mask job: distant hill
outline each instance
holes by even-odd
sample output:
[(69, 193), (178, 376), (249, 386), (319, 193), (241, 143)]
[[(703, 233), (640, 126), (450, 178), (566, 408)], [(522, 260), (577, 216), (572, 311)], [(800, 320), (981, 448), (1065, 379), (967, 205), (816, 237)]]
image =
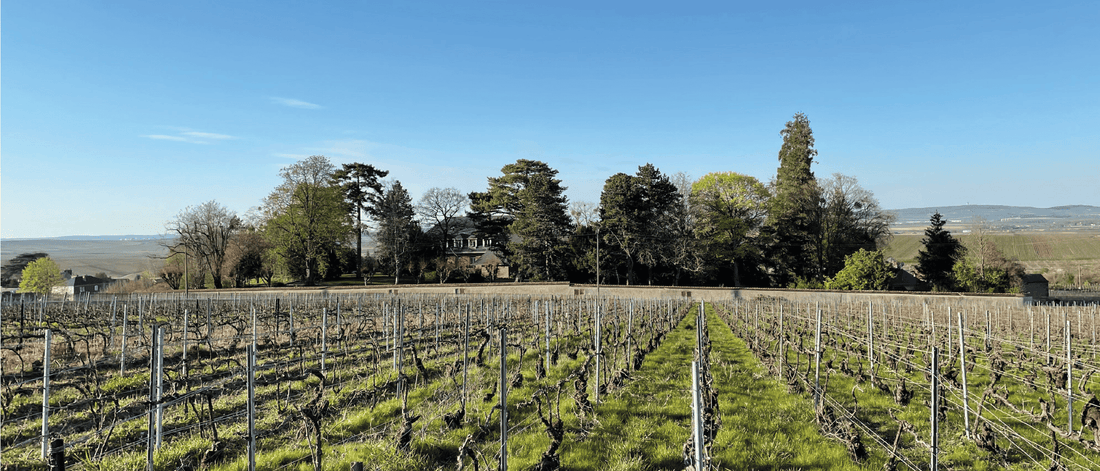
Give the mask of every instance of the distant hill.
[(961, 206), (930, 207), (918, 208), (892, 209), (888, 211), (895, 213), (899, 224), (927, 224), (931, 215), (938, 211), (945, 219), (968, 222), (976, 217), (980, 217), (992, 222), (1000, 221), (1004, 219), (1050, 219), (1073, 220), (1100, 220), (1100, 207), (1087, 205), (1076, 205), (1041, 208), (1018, 206), (988, 205), (965, 205)]
[(169, 235), (101, 235), (82, 235), (51, 237), (29, 238), (0, 238), (2, 242), (13, 241), (42, 240), (59, 240), (82, 241), (115, 241), (138, 240), (156, 240), (177, 238), (177, 236), (169, 234)]

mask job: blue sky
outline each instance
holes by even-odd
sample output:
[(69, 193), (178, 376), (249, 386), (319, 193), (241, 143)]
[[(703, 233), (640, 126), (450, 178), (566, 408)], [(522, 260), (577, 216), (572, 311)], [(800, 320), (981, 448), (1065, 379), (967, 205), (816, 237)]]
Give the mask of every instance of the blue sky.
[(988, 204), (1035, 206), (1100, 203), (1100, 6), (1092, 2), (795, 2), (717, 3), (469, 2), (4, 2), (0, 10), (0, 236), (13, 238), (92, 234), (156, 234), (183, 208), (213, 199), (242, 214), (258, 204), (278, 183), (278, 169), (310, 154), (324, 154), (336, 163), (361, 161), (389, 171), (416, 197), (435, 186), (480, 192), (503, 165), (522, 158), (543, 160), (559, 171), (571, 201), (597, 201), (604, 179), (650, 162), (666, 173), (684, 172), (696, 178), (713, 171), (738, 171), (768, 181), (776, 171), (781, 128), (798, 111), (808, 115), (820, 152), (814, 170), (820, 178), (838, 172), (857, 177), (888, 208)]

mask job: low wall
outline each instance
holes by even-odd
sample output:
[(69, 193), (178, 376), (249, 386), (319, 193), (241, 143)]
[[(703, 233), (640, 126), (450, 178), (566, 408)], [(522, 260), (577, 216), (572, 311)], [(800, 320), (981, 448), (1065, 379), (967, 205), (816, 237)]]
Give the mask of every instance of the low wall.
[(552, 283), (425, 284), (353, 286), (314, 288), (229, 290), (191, 292), (192, 296), (214, 295), (219, 296), (235, 292), (243, 294), (369, 294), (504, 295), (523, 295), (568, 297), (577, 296), (594, 296), (659, 299), (672, 298), (712, 301), (778, 299), (804, 303), (858, 303), (865, 302), (899, 304), (941, 304), (1015, 307), (1032, 304), (1032, 297), (1016, 294), (986, 294), (885, 291), (844, 291), (755, 288), (659, 286), (586, 285), (558, 282)]
[(805, 303), (819, 302), (826, 303), (863, 303), (867, 302), (895, 304), (924, 304), (978, 305), (985, 307), (1015, 307), (1032, 304), (1032, 297), (1018, 294), (988, 294), (888, 291), (841, 291), (751, 288), (732, 289), (732, 296), (739, 299), (752, 300), (760, 298), (776, 298)]
[[(959, 293), (826, 291), (822, 289), (746, 288), (700, 286), (667, 286), (581, 285), (562, 282), (558, 283), (497, 283), (428, 285), (360, 286), (315, 289), (295, 289), (294, 293), (319, 291), (334, 294), (409, 294), (470, 295), (592, 296), (626, 297), (639, 298), (688, 298), (716, 302), (720, 300), (773, 298), (786, 299), (796, 303), (855, 303), (926, 304), (978, 305), (988, 307), (1009, 307), (1031, 305), (1032, 297), (1016, 294), (981, 294)], [(260, 291), (251, 288), (249, 293), (277, 292), (277, 289)]]

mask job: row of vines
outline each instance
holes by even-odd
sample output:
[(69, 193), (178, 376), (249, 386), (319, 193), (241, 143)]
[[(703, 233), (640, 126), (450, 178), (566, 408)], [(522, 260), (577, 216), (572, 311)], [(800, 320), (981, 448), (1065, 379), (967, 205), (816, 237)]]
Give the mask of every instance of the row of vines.
[(853, 460), (865, 463), (871, 456), (886, 462), (886, 469), (987, 469), (1100, 469), (1100, 410), (1096, 331), (1097, 306), (1032, 306), (985, 308), (976, 303), (844, 304), (792, 303), (779, 300), (760, 300), (752, 302), (726, 302), (718, 310), (772, 373), (786, 383), (791, 392), (803, 394), (814, 401), (816, 421), (823, 433), (846, 445)]
[[(69, 466), (111, 469), (193, 469), (223, 466), (249, 468), (305, 465), (329, 469), (324, 457), (376, 456), (396, 469), (450, 467), (490, 468), (505, 463), (510, 453), (521, 468), (556, 469), (567, 422), (571, 435), (582, 436), (597, 423), (593, 408), (601, 395), (618, 389), (688, 309), (681, 301), (511, 296), (308, 296), (189, 300), (141, 298), (103, 298), (74, 302), (4, 303), (2, 313), (2, 456), (5, 467), (44, 468), (50, 440), (62, 437)], [(516, 441), (536, 443), (542, 449), (501, 453), (500, 442), (511, 448)], [(380, 444), (371, 450), (347, 451), (360, 442)]]

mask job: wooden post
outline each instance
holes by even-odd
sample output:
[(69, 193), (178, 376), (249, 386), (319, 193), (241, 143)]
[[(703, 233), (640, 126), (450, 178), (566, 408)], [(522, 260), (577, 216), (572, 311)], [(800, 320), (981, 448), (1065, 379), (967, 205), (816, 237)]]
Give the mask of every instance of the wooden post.
[(1046, 325), (1046, 364), (1050, 365), (1052, 361), (1051, 350), (1051, 342), (1050, 313), (1048, 309), (1042, 309), (1045, 315)]
[(108, 350), (113, 349), (115, 337), (116, 325), (117, 299), (117, 297), (112, 297), (111, 310), (111, 328), (109, 340), (108, 345)]
[(187, 376), (188, 332), (189, 328), (189, 310), (185, 309), (184, 312), (184, 324), (182, 340), (182, 376), (185, 377)]
[(123, 314), (123, 323), (120, 358), (120, 376), (125, 375), (126, 365), (126, 352), (128, 333), (128, 315), (127, 317), (128, 304), (124, 305)]
[(596, 302), (595, 315), (595, 356), (596, 354), (595, 364), (596, 368), (594, 378), (595, 379), (594, 386), (595, 391), (594, 398), (594, 403), (599, 404), (600, 398), (600, 380), (601, 358), (602, 354), (601, 345), (601, 311), (602, 307), (598, 298)]
[(65, 471), (65, 452), (63, 439), (58, 438), (50, 441), (49, 458), (48, 466), (50, 471)]

